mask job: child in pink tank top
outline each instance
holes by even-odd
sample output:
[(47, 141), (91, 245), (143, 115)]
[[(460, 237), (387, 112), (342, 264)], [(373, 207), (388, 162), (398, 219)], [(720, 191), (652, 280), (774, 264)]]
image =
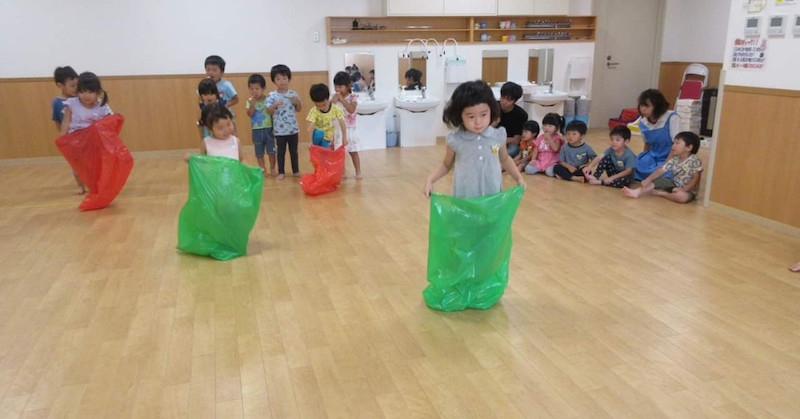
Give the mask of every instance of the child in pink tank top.
[[(242, 162), (242, 155), (238, 138), (233, 135), (234, 131), (233, 117), (230, 111), (224, 106), (217, 104), (210, 104), (204, 107), (201, 116), (201, 122), (210, 130), (211, 135), (204, 138), (201, 147), (201, 153), (207, 155), (225, 157), (237, 160)], [(186, 159), (188, 162), (188, 155)]]

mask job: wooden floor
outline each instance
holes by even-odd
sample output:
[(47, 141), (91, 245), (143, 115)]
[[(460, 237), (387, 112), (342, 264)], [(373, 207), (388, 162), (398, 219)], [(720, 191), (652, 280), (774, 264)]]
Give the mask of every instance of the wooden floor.
[[(800, 418), (800, 277), (785, 268), (800, 258), (800, 238), (770, 230), (698, 204), (678, 205), (659, 198), (626, 199), (616, 190), (532, 176), (516, 218), (509, 287), (500, 303), (489, 310), (442, 313), (426, 308), (420, 294), (426, 283), (426, 256), (429, 203), (421, 194), (424, 178), (444, 155), (442, 146), (362, 152), (365, 180), (346, 180), (338, 191), (321, 197), (305, 197), (294, 179), (266, 179), (260, 216), (252, 233), (248, 256), (224, 263), (175, 251), (178, 214), (187, 195), (186, 165), (176, 156), (138, 157), (130, 181), (110, 209), (79, 213), (68, 166), (59, 160), (0, 166), (0, 417), (5, 418), (532, 418)], [(598, 131), (590, 141), (599, 152), (607, 145), (606, 131)], [(449, 176), (437, 183), (437, 191), (449, 192)], [(310, 169), (304, 151), (301, 170)]]

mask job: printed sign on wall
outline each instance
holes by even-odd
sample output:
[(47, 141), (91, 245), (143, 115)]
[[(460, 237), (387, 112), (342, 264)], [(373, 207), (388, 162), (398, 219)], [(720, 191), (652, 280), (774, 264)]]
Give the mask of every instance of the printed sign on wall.
[(767, 44), (767, 39), (754, 38), (752, 39), (735, 39), (734, 44), (731, 61), (731, 69), (763, 69), (764, 67)]

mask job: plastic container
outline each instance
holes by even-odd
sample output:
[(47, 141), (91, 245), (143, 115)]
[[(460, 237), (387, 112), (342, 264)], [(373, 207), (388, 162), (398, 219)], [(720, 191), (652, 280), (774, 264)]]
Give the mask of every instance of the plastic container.
[(386, 146), (389, 147), (397, 147), (398, 145), (398, 132), (394, 131), (387, 131), (386, 134)]

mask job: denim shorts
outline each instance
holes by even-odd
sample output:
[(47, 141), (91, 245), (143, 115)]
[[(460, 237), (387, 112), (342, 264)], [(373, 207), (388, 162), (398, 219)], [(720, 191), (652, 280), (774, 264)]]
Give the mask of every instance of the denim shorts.
[(257, 157), (261, 157), (265, 154), (274, 155), (276, 154), (276, 148), (275, 139), (273, 135), (273, 128), (264, 128), (262, 129), (256, 129), (252, 130), (253, 143), (255, 150), (255, 154)]

